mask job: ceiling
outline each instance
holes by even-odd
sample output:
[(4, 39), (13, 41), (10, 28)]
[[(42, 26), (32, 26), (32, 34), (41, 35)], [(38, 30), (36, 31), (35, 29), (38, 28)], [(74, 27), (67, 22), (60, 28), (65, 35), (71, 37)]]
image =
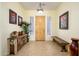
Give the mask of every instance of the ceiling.
[[(21, 5), (27, 10), (35, 10), (39, 8), (39, 4), (40, 2), (21, 2)], [(44, 10), (54, 10), (62, 3), (60, 2), (42, 2), (44, 5), (42, 6)]]

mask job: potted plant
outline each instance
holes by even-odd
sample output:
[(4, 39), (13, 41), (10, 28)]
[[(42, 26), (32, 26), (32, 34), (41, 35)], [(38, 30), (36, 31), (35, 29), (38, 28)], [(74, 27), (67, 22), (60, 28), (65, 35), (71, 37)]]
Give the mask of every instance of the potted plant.
[(29, 26), (30, 24), (26, 22), (23, 21), (21, 24), (22, 29), (27, 35), (27, 42), (29, 42)]

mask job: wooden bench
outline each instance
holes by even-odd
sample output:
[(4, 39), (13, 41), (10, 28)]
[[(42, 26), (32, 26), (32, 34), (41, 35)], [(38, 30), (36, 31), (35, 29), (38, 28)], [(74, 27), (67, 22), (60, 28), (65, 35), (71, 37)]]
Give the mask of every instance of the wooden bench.
[(69, 43), (60, 38), (56, 36), (53, 36), (53, 41), (57, 42), (61, 47), (62, 47), (61, 52), (65, 51), (66, 53), (67, 49), (65, 48), (68, 43), (69, 45)]

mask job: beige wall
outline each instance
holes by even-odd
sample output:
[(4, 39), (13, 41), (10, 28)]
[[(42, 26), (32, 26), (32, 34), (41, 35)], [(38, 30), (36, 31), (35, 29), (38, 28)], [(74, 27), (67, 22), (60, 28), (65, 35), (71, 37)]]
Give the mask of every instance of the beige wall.
[[(2, 3), (2, 7), (1, 10), (2, 8), (1, 12), (2, 12), (1, 16), (2, 18), (0, 22), (2, 23), (0, 23), (1, 25), (1, 32), (0, 30), (1, 36), (1, 51), (2, 55), (8, 55), (8, 48), (7, 43), (7, 39), (12, 31), (20, 31), (22, 29), (17, 25), (13, 24), (9, 24), (9, 9), (11, 9), (17, 13), (19, 15), (23, 17), (24, 17), (24, 11), (23, 7), (18, 3)], [(24, 19), (25, 19), (26, 18), (24, 18)]]
[[(0, 33), (0, 56), (1, 54), (1, 35), (2, 34)], [(2, 4), (0, 3), (0, 17), (1, 15), (2, 12), (1, 11), (2, 10), (1, 7)], [(0, 18), (0, 25), (1, 23), (1, 21), (2, 17), (1, 17)], [(1, 32), (1, 29), (0, 30), (0, 31)], [(1, 25), (0, 26), (1, 27)]]
[[(58, 26), (58, 36), (69, 42), (71, 42), (71, 37), (79, 38), (79, 26), (78, 28), (79, 22), (79, 3), (62, 3), (57, 10), (58, 15), (57, 13), (58, 17), (65, 12), (68, 11), (69, 11), (69, 29), (67, 30), (60, 30)], [(57, 24), (59, 25), (59, 20)], [(58, 18), (58, 19), (59, 19), (60, 18)]]

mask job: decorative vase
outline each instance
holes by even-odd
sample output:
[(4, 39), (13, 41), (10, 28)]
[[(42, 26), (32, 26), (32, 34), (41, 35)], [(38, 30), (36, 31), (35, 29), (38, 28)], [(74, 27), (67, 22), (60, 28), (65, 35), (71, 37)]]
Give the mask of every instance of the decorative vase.
[(72, 40), (72, 42), (70, 46), (71, 56), (78, 56), (78, 46), (77, 41), (73, 40)]

